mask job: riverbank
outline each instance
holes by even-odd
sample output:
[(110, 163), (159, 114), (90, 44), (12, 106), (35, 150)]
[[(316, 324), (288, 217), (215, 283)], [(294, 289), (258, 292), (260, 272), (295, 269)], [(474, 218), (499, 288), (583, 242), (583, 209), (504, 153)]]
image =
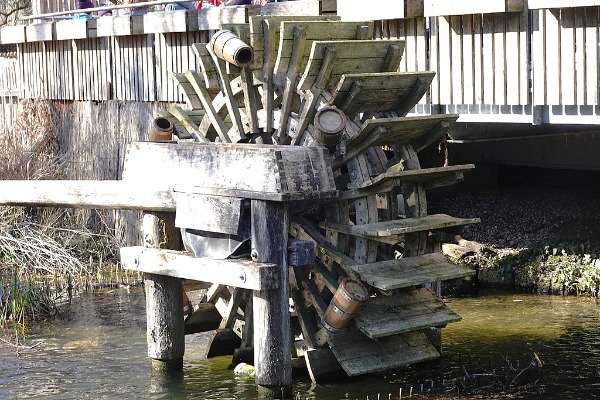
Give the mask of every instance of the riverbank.
[(600, 186), (597, 174), (572, 171), (559, 172), (550, 170), (518, 169), (512, 168), (501, 174), (497, 188), (460, 190), (452, 194), (435, 194), (428, 199), (429, 213), (445, 213), (460, 217), (481, 217), (481, 223), (470, 227), (462, 234), (463, 238), (483, 245), (481, 251), (463, 252), (456, 261), (477, 271), (473, 285), (499, 285), (514, 289), (524, 289), (540, 293), (563, 294), (584, 294), (598, 296), (600, 287)]

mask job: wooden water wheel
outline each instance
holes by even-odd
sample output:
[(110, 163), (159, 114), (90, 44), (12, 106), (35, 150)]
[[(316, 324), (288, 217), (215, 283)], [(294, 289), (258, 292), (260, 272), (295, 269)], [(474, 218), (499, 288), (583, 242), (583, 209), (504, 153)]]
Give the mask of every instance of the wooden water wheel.
[[(250, 17), (250, 24), (227, 27), (252, 47), (254, 58), (249, 65), (239, 68), (216, 56), (211, 45), (193, 44), (202, 69), (174, 75), (187, 97), (189, 109), (174, 106), (162, 115), (174, 123), (179, 140), (328, 147), (339, 196), (333, 199), (299, 203), (293, 205), (290, 231), (295, 238), (315, 243), (316, 259), (311, 265), (296, 265), (291, 271), (291, 312), (298, 356), (303, 354), (311, 370), (311, 358), (332, 353), (349, 376), (384, 370), (438, 357), (438, 352), (426, 335), (431, 329), (461, 319), (441, 302), (427, 284), (465, 276), (470, 273), (448, 262), (427, 243), (431, 232), (448, 230), (479, 220), (427, 214), (426, 189), (459, 181), (472, 165), (421, 169), (417, 153), (442, 137), (457, 119), (457, 115), (405, 116), (425, 94), (434, 76), (433, 72), (397, 73), (404, 48), (403, 40), (373, 40), (374, 22), (341, 22), (334, 17)], [(354, 318), (353, 326), (331, 335), (321, 327), (327, 305), (343, 277), (359, 279), (369, 290), (370, 298)], [(215, 285), (209, 289), (203, 303), (217, 305), (220, 328), (233, 330), (242, 337), (242, 346), (251, 346), (251, 307), (246, 306), (250, 297), (241, 290)]]

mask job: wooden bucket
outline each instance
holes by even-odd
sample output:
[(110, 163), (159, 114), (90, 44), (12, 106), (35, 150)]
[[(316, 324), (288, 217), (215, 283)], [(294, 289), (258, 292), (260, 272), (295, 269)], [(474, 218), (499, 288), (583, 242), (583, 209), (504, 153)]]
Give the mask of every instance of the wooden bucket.
[(357, 312), (361, 304), (368, 299), (368, 292), (365, 286), (361, 283), (353, 279), (345, 278), (341, 282), (324, 315), (322, 323), (324, 328), (333, 333), (347, 326), (355, 313)]
[(228, 30), (220, 30), (214, 34), (210, 42), (210, 45), (216, 56), (239, 67), (245, 67), (251, 64), (254, 56), (254, 52), (252, 48), (241, 40), (232, 32)]
[(152, 125), (148, 133), (148, 140), (152, 142), (156, 142), (173, 141), (173, 133), (174, 127), (172, 123), (166, 118), (158, 117), (153, 120)]

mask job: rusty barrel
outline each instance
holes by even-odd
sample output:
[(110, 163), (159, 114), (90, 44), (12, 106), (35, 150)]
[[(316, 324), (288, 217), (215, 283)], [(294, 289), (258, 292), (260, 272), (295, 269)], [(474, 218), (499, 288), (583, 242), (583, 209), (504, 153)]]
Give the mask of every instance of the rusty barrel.
[(344, 278), (335, 293), (323, 317), (323, 327), (329, 331), (334, 333), (348, 325), (353, 316), (358, 310), (361, 304), (368, 299), (368, 292), (365, 286), (358, 281), (348, 278)]
[(148, 133), (148, 140), (152, 142), (158, 142), (169, 141), (173, 140), (173, 135), (174, 127), (172, 123), (166, 118), (158, 117), (153, 120), (152, 125)]
[(211, 47), (216, 56), (226, 61), (239, 67), (246, 67), (252, 62), (254, 54), (253, 49), (232, 32), (228, 30), (220, 30), (214, 34), (210, 42)]

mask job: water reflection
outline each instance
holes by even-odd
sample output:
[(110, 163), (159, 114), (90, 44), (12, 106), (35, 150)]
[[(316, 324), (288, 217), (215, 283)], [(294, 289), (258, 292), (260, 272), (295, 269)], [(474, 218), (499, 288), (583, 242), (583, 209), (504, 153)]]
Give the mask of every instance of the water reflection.
[[(39, 326), (28, 337), (27, 345), (34, 347), (22, 349), (18, 355), (13, 347), (0, 341), (0, 399), (50, 398), (63, 399), (91, 398), (96, 399), (254, 399), (256, 395), (253, 379), (233, 375), (229, 368), (230, 357), (201, 360), (191, 346), (186, 351), (183, 373), (168, 376), (151, 372), (146, 349), (144, 300), (141, 288), (133, 288), (129, 291), (122, 289), (87, 294), (72, 304), (62, 320)], [(450, 325), (443, 330), (444, 356), (441, 361), (378, 375), (348, 379), (334, 384), (314, 385), (305, 376), (295, 379), (295, 392), (300, 399), (377, 399), (397, 398), (401, 390), (404, 398), (410, 393), (440, 389), (444, 383), (464, 374), (465, 369), (517, 360), (527, 364), (535, 352), (544, 363), (538, 389), (543, 391), (543, 398), (567, 399), (600, 398), (600, 356), (599, 303), (592, 299), (490, 293), (479, 298), (451, 299), (449, 305), (463, 317), (463, 321)], [(519, 398), (540, 398), (539, 394), (525, 394)]]

